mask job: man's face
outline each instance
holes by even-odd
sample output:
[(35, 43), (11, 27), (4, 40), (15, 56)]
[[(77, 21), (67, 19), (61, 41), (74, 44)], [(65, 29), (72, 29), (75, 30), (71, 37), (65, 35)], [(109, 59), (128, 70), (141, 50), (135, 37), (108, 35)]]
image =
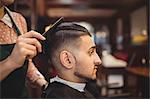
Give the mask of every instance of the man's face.
[(100, 66), (101, 62), (100, 58), (99, 57), (96, 52), (96, 48), (95, 44), (91, 38), (90, 36), (83, 36), (79, 37), (81, 38), (81, 44), (78, 50), (77, 49), (77, 54), (75, 56), (76, 60), (76, 64), (74, 72), (75, 76), (77, 76), (79, 78), (92, 79), (96, 79), (96, 75), (97, 67)]

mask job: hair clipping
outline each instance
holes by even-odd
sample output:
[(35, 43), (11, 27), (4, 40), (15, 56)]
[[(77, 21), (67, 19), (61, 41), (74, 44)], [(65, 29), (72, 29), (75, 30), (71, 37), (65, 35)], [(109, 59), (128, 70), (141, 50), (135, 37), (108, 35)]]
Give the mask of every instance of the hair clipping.
[(42, 34), (44, 36), (48, 33), (46, 32), (51, 32), (55, 30), (59, 24), (61, 24), (63, 21), (64, 17), (60, 17), (55, 23), (51, 25), (49, 29)]

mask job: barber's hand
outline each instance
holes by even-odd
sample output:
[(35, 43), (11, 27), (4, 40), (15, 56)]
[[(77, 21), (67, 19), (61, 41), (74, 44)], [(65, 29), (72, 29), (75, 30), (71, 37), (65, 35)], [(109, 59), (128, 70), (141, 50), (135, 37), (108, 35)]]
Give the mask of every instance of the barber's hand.
[(26, 74), (27, 78), (27, 82), (31, 85), (30, 86), (34, 88), (35, 87), (42, 87), (43, 85), (47, 85), (47, 82), (44, 77), (38, 70), (35, 66), (33, 62), (32, 63), (32, 59), (29, 59), (28, 66), (27, 76)]
[(29, 31), (29, 32), (19, 36), (17, 39), (15, 46), (9, 58), (12, 60), (15, 65), (13, 65), (17, 68), (21, 67), (24, 62), (26, 58), (31, 59), (35, 56), (37, 56), (35, 55), (39, 52), (42, 52), (42, 47), (39, 41), (37, 40), (45, 40), (45, 39), (41, 34), (34, 31)]

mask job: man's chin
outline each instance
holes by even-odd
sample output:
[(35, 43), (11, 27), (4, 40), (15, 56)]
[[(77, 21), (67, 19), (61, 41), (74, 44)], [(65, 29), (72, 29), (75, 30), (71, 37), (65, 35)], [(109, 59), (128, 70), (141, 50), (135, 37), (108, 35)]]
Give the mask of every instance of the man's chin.
[(93, 77), (87, 77), (86, 79), (87, 81), (96, 80), (96, 76), (91, 76)]
[(94, 80), (96, 79), (96, 76), (95, 76), (90, 79)]
[(87, 78), (86, 81), (88, 82), (95, 81), (97, 79), (91, 78)]
[(75, 73), (75, 75), (82, 79), (86, 81), (86, 82), (90, 80), (96, 80), (96, 74), (91, 76), (87, 76), (89, 77), (85, 76), (87, 77), (84, 76), (77, 73)]

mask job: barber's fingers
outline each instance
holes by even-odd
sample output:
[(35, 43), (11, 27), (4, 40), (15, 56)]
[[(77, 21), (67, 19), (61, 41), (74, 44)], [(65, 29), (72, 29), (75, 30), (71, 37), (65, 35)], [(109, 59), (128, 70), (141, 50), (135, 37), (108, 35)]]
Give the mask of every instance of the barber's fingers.
[(25, 43), (20, 43), (20, 46), (24, 46), (22, 47), (21, 47), (19, 51), (20, 51), (20, 55), (24, 56), (22, 57), (28, 57), (26, 58), (32, 59), (35, 55), (36, 57), (37, 52), (36, 47), (34, 45), (30, 45)]
[(31, 59), (36, 55), (35, 51), (31, 50), (26, 50), (27, 58), (27, 59)]
[(17, 42), (27, 43), (25, 44), (33, 45), (37, 48), (38, 52), (42, 52), (42, 47), (40, 42), (35, 38), (19, 38), (18, 37)]
[(11, 61), (15, 64), (14, 67), (14, 68), (18, 68), (21, 67), (27, 57), (31, 59), (37, 54), (37, 51), (35, 46), (33, 45), (31, 45), (21, 42), (17, 43), (16, 43), (14, 48), (10, 56), (9, 55), (9, 59), (11, 59)]
[(28, 32), (20, 36), (20, 37), (31, 38), (36, 38), (40, 40), (45, 40), (45, 37), (43, 36), (39, 33), (32, 30)]
[(29, 54), (31, 53), (26, 53), (29, 58), (31, 59), (35, 56), (37, 55), (37, 49), (34, 45), (24, 44), (25, 45), (25, 49), (31, 51), (33, 53)]

